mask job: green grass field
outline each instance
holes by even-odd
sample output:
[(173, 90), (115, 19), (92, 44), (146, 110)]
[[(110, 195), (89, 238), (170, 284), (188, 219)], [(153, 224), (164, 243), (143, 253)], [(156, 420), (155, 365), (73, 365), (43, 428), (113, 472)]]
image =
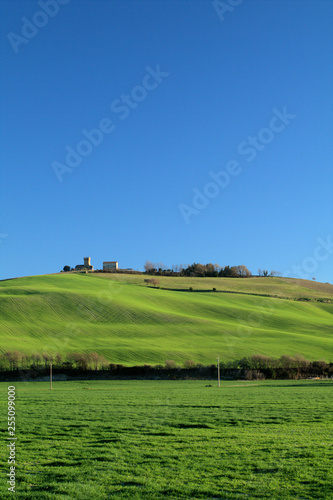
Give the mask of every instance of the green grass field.
[[(55, 382), (53, 391), (49, 391), (49, 384), (42, 382), (16, 382), (16, 465), (17, 469), (16, 498), (25, 499), (133, 499), (237, 499), (316, 500), (333, 498), (333, 449), (332, 444), (333, 422), (332, 381), (223, 382), (220, 388), (210, 381), (82, 381), (78, 382)], [(1, 498), (13, 498), (11, 493), (6, 493), (7, 447), (1, 446)], [(8, 383), (0, 383), (1, 415), (6, 416), (7, 392)], [(7, 430), (1, 425), (1, 442), (6, 444)]]
[[(160, 278), (160, 289), (145, 286), (143, 275), (97, 274), (64, 274), (29, 277), (0, 282), (0, 344), (2, 352), (15, 349), (25, 353), (40, 352), (97, 352), (105, 356), (109, 362), (131, 365), (148, 363), (153, 364), (164, 363), (167, 358), (182, 364), (186, 359), (207, 364), (214, 363), (218, 354), (225, 360), (237, 359), (254, 354), (261, 354), (276, 357), (299, 354), (311, 360), (333, 361), (332, 315), (333, 311), (333, 286), (302, 280), (271, 278), (232, 279), (224, 278)], [(190, 285), (195, 291), (187, 291)]]

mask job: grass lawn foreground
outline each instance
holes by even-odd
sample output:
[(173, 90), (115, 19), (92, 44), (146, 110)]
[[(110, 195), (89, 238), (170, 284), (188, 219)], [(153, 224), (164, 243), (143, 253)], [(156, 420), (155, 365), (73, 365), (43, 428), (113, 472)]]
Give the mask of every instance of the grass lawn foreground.
[[(17, 447), (16, 452), (16, 499), (104, 499), (108, 498), (131, 499), (277, 499), (333, 499), (333, 416), (332, 381), (307, 381), (222, 381), (220, 389), (215, 382), (197, 381), (94, 381), (54, 382), (52, 392), (47, 382), (16, 382)], [(1, 448), (2, 498), (13, 498), (5, 484), (8, 471), (8, 450), (4, 444)], [(6, 416), (8, 383), (0, 383), (1, 414)], [(7, 429), (2, 425), (2, 443), (6, 443)]]

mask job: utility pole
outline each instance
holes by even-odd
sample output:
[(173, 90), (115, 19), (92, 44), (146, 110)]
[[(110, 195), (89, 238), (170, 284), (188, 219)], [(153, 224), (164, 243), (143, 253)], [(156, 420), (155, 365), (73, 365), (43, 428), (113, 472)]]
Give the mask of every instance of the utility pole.
[(220, 359), (218, 356), (217, 360), (218, 358), (218, 387), (220, 387)]
[(52, 390), (52, 363), (50, 363), (50, 390)]

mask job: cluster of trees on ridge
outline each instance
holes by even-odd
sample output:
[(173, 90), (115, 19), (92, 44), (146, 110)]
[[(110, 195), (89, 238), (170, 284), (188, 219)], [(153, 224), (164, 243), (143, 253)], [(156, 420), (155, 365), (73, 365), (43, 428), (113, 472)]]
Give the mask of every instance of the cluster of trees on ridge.
[[(206, 264), (195, 263), (186, 266), (182, 265), (174, 265), (171, 269), (167, 269), (162, 263), (154, 263), (147, 260), (144, 266), (145, 274), (167, 276), (201, 277), (239, 277), (243, 278), (252, 276), (252, 274), (245, 265), (229, 266), (222, 267), (218, 264), (214, 264), (210, 263)], [(266, 277), (269, 276), (280, 276), (282, 273), (275, 271), (268, 272), (268, 270), (258, 269), (258, 275)]]
[(219, 265), (210, 263), (206, 264), (194, 263), (186, 267), (182, 265), (176, 265), (172, 266), (172, 269), (166, 269), (164, 265), (160, 263), (153, 263), (147, 260), (144, 266), (145, 273), (152, 275), (167, 275), (191, 277), (248, 277), (252, 275), (245, 265), (233, 266), (232, 267), (228, 266), (222, 267)]
[[(213, 379), (217, 377), (217, 364), (205, 366), (192, 360), (186, 360), (181, 367), (173, 360), (166, 360), (164, 365), (147, 365), (127, 367), (120, 364), (109, 363), (105, 357), (95, 352), (89, 353), (68, 353), (64, 356), (58, 353), (54, 355), (36, 353), (27, 355), (17, 351), (8, 351), (0, 355), (0, 369), (1, 373), (28, 370), (32, 376), (48, 375), (51, 361), (55, 373), (66, 373), (76, 375), (89, 372), (92, 377), (94, 372), (108, 373), (112, 376), (128, 377), (169, 378), (190, 378)], [(227, 378), (252, 380), (269, 379), (301, 379), (315, 377), (333, 378), (333, 363), (327, 363), (323, 361), (309, 361), (300, 356), (293, 357), (284, 355), (277, 359), (261, 355), (254, 355), (240, 360), (220, 362), (220, 369), (221, 377)]]

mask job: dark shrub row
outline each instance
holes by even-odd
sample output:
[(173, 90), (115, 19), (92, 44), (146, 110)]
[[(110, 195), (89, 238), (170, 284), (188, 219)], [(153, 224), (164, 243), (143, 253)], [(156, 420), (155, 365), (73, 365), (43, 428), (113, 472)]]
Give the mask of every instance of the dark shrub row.
[(154, 275), (175, 276), (198, 277), (250, 277), (251, 273), (245, 265), (233, 266), (228, 266), (222, 267), (217, 264), (210, 263), (206, 264), (194, 263), (186, 267), (182, 266), (173, 266), (173, 269), (167, 269), (161, 264), (155, 264), (147, 261), (144, 267), (147, 274)]
[[(59, 354), (54, 355), (40, 354), (25, 355), (17, 351), (8, 351), (0, 356), (0, 376), (1, 380), (13, 378), (37, 378), (49, 375), (49, 366), (52, 361), (54, 375), (64, 375), (69, 377), (98, 378), (142, 378), (153, 379), (157, 378), (168, 379), (217, 379), (217, 366), (213, 364), (208, 366), (189, 360), (185, 361), (182, 367), (178, 366), (174, 360), (166, 360), (165, 365), (146, 365), (127, 367), (120, 364), (109, 363), (105, 358), (97, 353), (70, 353), (63, 357)], [(253, 355), (236, 361), (220, 362), (220, 374), (223, 379), (245, 379), (249, 380), (272, 379), (300, 379), (316, 377), (333, 378), (333, 363), (328, 363), (324, 361), (310, 361), (300, 357), (283, 356), (278, 359), (257, 355)]]

